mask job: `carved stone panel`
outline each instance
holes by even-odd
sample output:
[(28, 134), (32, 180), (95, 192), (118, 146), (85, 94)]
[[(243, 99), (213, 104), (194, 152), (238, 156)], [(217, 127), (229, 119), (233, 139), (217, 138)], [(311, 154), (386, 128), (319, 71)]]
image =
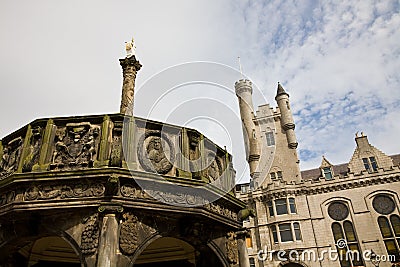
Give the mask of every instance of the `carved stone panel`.
[(19, 137), (15, 139), (14, 139), (9, 142), (4, 146), (3, 155), (1, 159), (0, 160), (0, 180), (5, 178), (7, 177), (16, 171), (18, 167), (18, 163), (21, 155), (22, 145), (22, 139), (23, 138)]
[(86, 225), (82, 233), (81, 238), (81, 249), (83, 254), (90, 254), (95, 253), (98, 246), (99, 240), (99, 229), (98, 214), (96, 214), (89, 217), (86, 222)]
[(156, 232), (155, 229), (139, 221), (138, 217), (130, 212), (123, 213), (123, 219), (120, 228), (119, 243), (121, 251), (125, 254), (129, 255), (133, 254), (140, 244), (148, 237)]
[(79, 183), (66, 185), (62, 184), (43, 184), (36, 186), (34, 185), (26, 189), (24, 195), (24, 200), (28, 201), (48, 199), (63, 199), (68, 198), (91, 197), (96, 197), (103, 196), (105, 192), (105, 185), (102, 183), (93, 183), (85, 182), (83, 183)]
[(140, 138), (138, 146), (138, 158), (140, 163), (144, 170), (151, 172), (155, 172), (161, 174), (166, 174), (172, 169), (175, 158), (175, 154), (173, 144), (167, 136), (159, 131), (148, 131)]
[(63, 127), (56, 129), (55, 146), (52, 157), (52, 161), (50, 165), (50, 169), (74, 169), (92, 167), (97, 155), (97, 149), (99, 141), (100, 127), (91, 125), (89, 122), (84, 122), (80, 123), (70, 123)]
[(238, 245), (236, 235), (234, 232), (229, 232), (227, 236), (226, 247), (227, 258), (230, 264), (233, 265), (237, 264), (239, 260)]
[(42, 127), (38, 126), (32, 129), (32, 136), (30, 137), (28, 149), (28, 154), (23, 160), (22, 172), (28, 172), (32, 171), (32, 167), (37, 163), (38, 163), (40, 153), (40, 149), (42, 141)]
[(123, 166), (122, 165), (122, 123), (115, 123), (113, 131), (112, 144), (110, 162), (110, 166), (119, 167)]

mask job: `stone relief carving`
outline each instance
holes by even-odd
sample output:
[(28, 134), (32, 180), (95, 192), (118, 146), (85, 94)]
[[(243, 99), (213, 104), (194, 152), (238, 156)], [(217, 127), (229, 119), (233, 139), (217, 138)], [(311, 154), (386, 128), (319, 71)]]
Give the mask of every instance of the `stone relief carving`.
[(140, 198), (142, 199), (151, 198), (145, 191), (138, 187), (134, 185), (130, 184), (125, 184), (121, 186), (120, 191), (122, 196), (134, 199)]
[(226, 247), (227, 258), (230, 264), (233, 265), (237, 264), (239, 260), (238, 247), (237, 238), (236, 240), (236, 235), (234, 232), (230, 232), (227, 234)]
[(14, 191), (8, 191), (10, 192), (6, 192), (0, 195), (0, 206), (1, 206), (5, 205), (14, 201), (16, 196), (16, 192)]
[(83, 254), (88, 254), (95, 253), (98, 246), (99, 233), (99, 229), (98, 214), (96, 214), (91, 216), (85, 221), (86, 225), (82, 233), (81, 238), (81, 249)]
[(50, 169), (73, 169), (85, 167), (93, 167), (93, 162), (94, 162), (96, 153), (100, 128), (99, 126), (93, 126), (87, 122), (80, 123), (68, 123), (65, 128), (59, 128), (56, 132), (56, 138), (55, 149), (52, 157), (52, 161), (50, 165)]
[(61, 184), (30, 186), (24, 193), (24, 200), (29, 201), (47, 199), (60, 199), (82, 197), (96, 197), (103, 196), (105, 192), (105, 187), (103, 183), (78, 183), (71, 185), (59, 185)]
[(142, 241), (147, 237), (155, 233), (156, 231), (155, 229), (139, 221), (138, 217), (131, 213), (128, 212), (123, 214), (123, 218), (122, 222), (120, 226), (120, 233), (119, 244), (122, 252), (126, 254), (133, 254)]
[(110, 166), (119, 167), (123, 166), (122, 165), (122, 123), (116, 123), (114, 124), (113, 135), (112, 144), (110, 162)]
[(160, 201), (164, 203), (177, 204), (192, 206), (203, 206), (205, 209), (218, 214), (234, 220), (238, 220), (238, 216), (236, 212), (215, 202), (209, 203), (204, 197), (189, 194), (181, 193), (177, 193), (165, 192), (158, 190), (153, 190), (149, 189), (145, 191), (142, 189), (132, 184), (123, 184), (120, 189), (121, 195), (133, 199), (154, 199)]
[(20, 158), (22, 146), (22, 139), (23, 138), (19, 137), (15, 139), (14, 139), (7, 144), (4, 148), (3, 153), (3, 155), (0, 161), (0, 180), (5, 178), (7, 177), (16, 171), (18, 167), (18, 163)]
[(22, 171), (24, 172), (28, 172), (32, 171), (32, 167), (37, 163), (39, 159), (40, 149), (42, 141), (42, 127), (38, 126), (32, 129), (32, 135), (29, 142), (29, 148), (28, 146), (29, 153), (25, 158), (23, 162)]
[(138, 157), (142, 167), (147, 171), (151, 172), (155, 172), (161, 174), (166, 174), (172, 169), (175, 158), (174, 148), (172, 143), (165, 134), (163, 134), (159, 131), (149, 131), (144, 134), (139, 140), (138, 153)]
[(189, 194), (181, 193), (176, 193), (164, 192), (157, 190), (146, 190), (148, 193), (150, 195), (155, 199), (165, 203), (171, 203), (189, 205), (203, 205), (208, 202), (205, 199), (200, 196), (194, 196)]

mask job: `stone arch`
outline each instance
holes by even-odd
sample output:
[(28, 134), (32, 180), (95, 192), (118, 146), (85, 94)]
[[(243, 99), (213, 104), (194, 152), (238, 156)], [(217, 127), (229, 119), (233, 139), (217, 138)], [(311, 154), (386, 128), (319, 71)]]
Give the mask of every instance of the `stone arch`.
[[(179, 266), (190, 267), (195, 266), (206, 267), (210, 266), (223, 267), (230, 267), (226, 260), (222, 251), (221, 252), (216, 244), (209, 244), (207, 246), (200, 248), (194, 244), (185, 239), (171, 236), (162, 236), (159, 234), (155, 234), (140, 244), (130, 259), (130, 266), (146, 267), (159, 266), (161, 264), (164, 266)], [(207, 252), (207, 257), (198, 257), (199, 253), (204, 253)], [(203, 252), (199, 252), (200, 249)]]
[(52, 266), (56, 265), (60, 266), (77, 267), (79, 266), (86, 267), (87, 265), (85, 260), (76, 241), (70, 236), (64, 232), (57, 234), (41, 234), (34, 236), (26, 236), (22, 235), (17, 238), (14, 238), (8, 241), (0, 250), (2, 250), (2, 262), (5, 261), (14, 266), (27, 266), (30, 264), (34, 264), (29, 266)]

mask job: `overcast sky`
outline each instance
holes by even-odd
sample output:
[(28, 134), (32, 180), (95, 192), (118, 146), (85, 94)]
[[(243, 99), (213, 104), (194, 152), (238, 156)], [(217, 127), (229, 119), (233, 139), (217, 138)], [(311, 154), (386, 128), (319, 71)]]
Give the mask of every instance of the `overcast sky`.
[[(364, 131), (372, 144), (388, 154), (400, 153), (399, 141), (400, 131), (400, 2), (395, 0), (371, 1), (229, 1), (46, 1), (4, 1), (0, 1), (0, 86), (1, 94), (0, 117), (0, 137), (4, 136), (37, 118), (61, 116), (117, 113), (119, 109), (122, 79), (118, 59), (125, 56), (124, 42), (135, 36), (137, 56), (144, 68), (138, 73), (135, 114), (197, 128), (222, 146), (226, 145), (236, 160), (235, 165), (239, 170), (244, 158), (234, 148), (242, 144), (240, 128), (236, 127), (238, 110), (233, 89), (234, 82), (239, 78), (237, 56), (241, 57), (243, 71), (257, 86), (264, 97), (256, 97), (254, 105), (261, 105), (266, 101), (275, 107), (274, 97), (278, 80), (289, 93), (292, 109), (295, 113), (296, 131), (302, 170), (318, 167), (324, 154), (333, 164), (349, 162), (355, 147), (354, 136), (355, 131)], [(179, 73), (187, 73), (191, 71), (201, 75), (192, 79), (204, 81), (181, 87), (178, 94), (169, 93), (161, 102), (159, 97), (172, 88), (162, 86), (166, 80), (177, 85), (188, 80), (181, 80)], [(216, 117), (208, 123), (204, 118), (211, 115), (202, 111), (211, 107), (211, 100), (221, 104), (221, 111), (214, 109)], [(222, 120), (217, 113), (229, 113), (232, 120)], [(160, 102), (158, 113), (145, 108)], [(199, 61), (214, 62), (219, 64), (203, 63), (178, 65), (183, 63)], [(161, 72), (175, 64), (180, 66)], [(177, 113), (185, 113), (184, 117), (178, 117)], [(150, 83), (161, 76), (157, 83)], [(200, 102), (203, 97), (209, 102)]]

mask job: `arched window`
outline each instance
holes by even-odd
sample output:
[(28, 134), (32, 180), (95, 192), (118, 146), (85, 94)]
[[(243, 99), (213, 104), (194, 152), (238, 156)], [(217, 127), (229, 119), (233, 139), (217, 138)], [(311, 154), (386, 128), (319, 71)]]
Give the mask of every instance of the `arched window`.
[(331, 227), (334, 238), (338, 252), (341, 267), (360, 266), (364, 266), (362, 258), (362, 254), (352, 222), (347, 219), (349, 216), (349, 210), (346, 204), (339, 202), (335, 201), (329, 205), (328, 209), (328, 213), (331, 218), (336, 221), (332, 223)]
[(400, 262), (400, 218), (397, 214), (393, 214), (396, 209), (396, 205), (394, 201), (390, 196), (386, 195), (379, 195), (374, 198), (372, 203), (374, 208), (377, 213), (381, 214), (377, 220), (382, 236), (388, 255), (394, 255), (394, 262)]

